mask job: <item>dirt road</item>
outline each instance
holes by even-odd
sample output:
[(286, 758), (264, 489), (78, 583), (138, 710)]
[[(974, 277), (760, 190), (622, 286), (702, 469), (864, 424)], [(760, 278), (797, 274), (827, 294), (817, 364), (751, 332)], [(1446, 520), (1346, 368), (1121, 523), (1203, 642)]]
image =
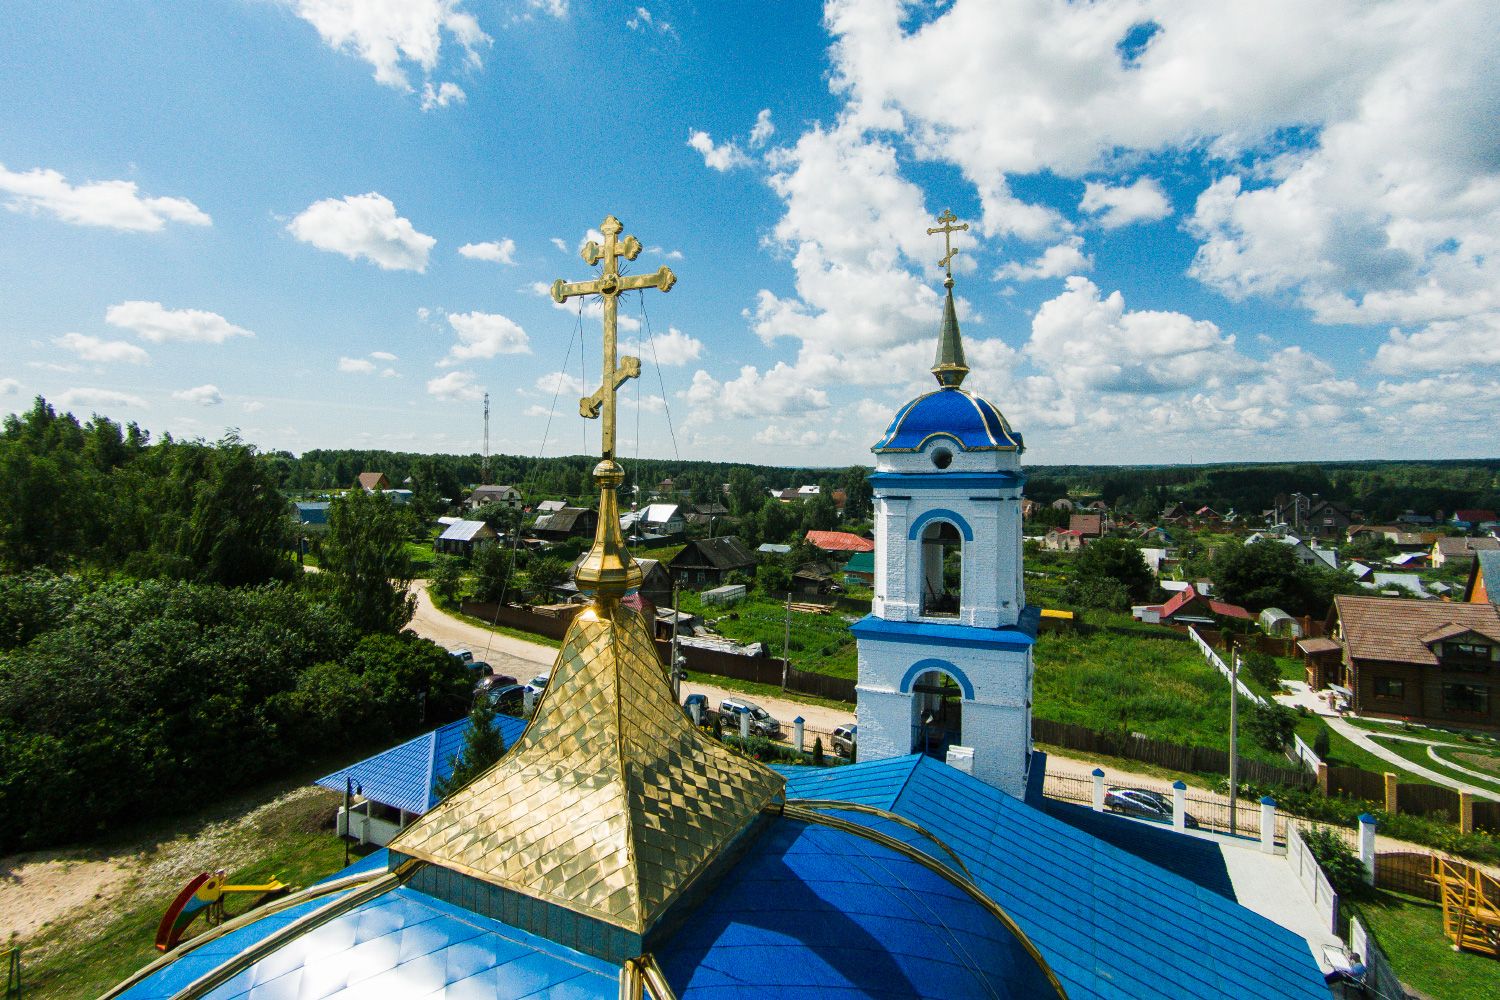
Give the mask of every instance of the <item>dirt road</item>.
[[(409, 627), (418, 634), (450, 649), (467, 648), (480, 660), (490, 663), (496, 673), (514, 676), (523, 682), (538, 673), (545, 672), (553, 663), (558, 650), (543, 644), (530, 642), (490, 631), (455, 618), (434, 606), (427, 591), (427, 580), (417, 580), (411, 587), (417, 598), (417, 610)], [(787, 741), (792, 739), (792, 720), (800, 715), (805, 721), (806, 741), (809, 746), (815, 736), (827, 737), (835, 727), (853, 722), (855, 713), (801, 703), (789, 698), (755, 696), (748, 696), (780, 721)], [(682, 694), (704, 693), (714, 706), (725, 697), (746, 697), (729, 689), (699, 682), (685, 682)]]

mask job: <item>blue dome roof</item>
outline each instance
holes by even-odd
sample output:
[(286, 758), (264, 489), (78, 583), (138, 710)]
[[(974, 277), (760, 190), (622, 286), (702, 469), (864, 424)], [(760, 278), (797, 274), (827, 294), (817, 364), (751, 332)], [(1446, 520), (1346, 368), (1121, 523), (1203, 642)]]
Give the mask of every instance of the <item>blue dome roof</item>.
[(921, 396), (906, 404), (897, 414), (880, 441), (872, 448), (874, 452), (918, 452), (933, 436), (944, 436), (954, 439), (965, 451), (1002, 450), (1021, 450), (1023, 446), (1021, 435), (1013, 431), (997, 408), (984, 399), (958, 388), (946, 387)]

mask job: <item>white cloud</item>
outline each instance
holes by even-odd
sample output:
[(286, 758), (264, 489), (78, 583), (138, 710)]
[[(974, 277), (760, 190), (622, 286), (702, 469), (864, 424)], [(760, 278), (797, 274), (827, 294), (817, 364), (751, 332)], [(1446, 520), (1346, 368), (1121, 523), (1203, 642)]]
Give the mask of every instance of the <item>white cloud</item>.
[(1049, 247), (1035, 260), (1027, 264), (1012, 262), (1005, 264), (996, 271), (994, 277), (998, 280), (1030, 280), (1071, 276), (1093, 269), (1093, 257), (1082, 253), (1083, 239), (1075, 235), (1068, 238), (1063, 242)]
[(462, 101), (462, 91), (453, 83), (441, 83), (434, 89), (431, 76), (438, 69), (445, 35), (462, 48), (464, 65), (475, 70), (482, 65), (480, 49), (492, 42), (473, 15), (463, 9), (463, 0), (393, 0), (389, 3), (366, 0), (294, 0), (298, 15), (314, 26), (327, 45), (358, 56), (373, 67), (375, 81), (409, 93), (413, 89), (408, 72), (416, 67), (425, 78), (423, 108), (440, 107), (456, 99)]
[(538, 377), (534, 384), (536, 389), (550, 397), (554, 395), (565, 397), (570, 395), (579, 396), (587, 395), (589, 391), (585, 387), (581, 379), (561, 371), (545, 374)]
[(321, 200), (312, 204), (289, 223), (286, 229), (299, 240), (324, 250), (341, 254), (352, 260), (364, 258), (387, 270), (409, 270), (425, 272), (429, 254), (436, 241), (433, 237), (418, 232), (408, 219), (398, 216), (392, 202), (381, 194), (371, 192), (363, 195)]
[(62, 408), (71, 409), (81, 407), (99, 408), (118, 407), (126, 407), (140, 409), (148, 408), (146, 401), (138, 396), (114, 390), (100, 388), (80, 387), (67, 390), (58, 396), (57, 401)]
[(370, 357), (376, 360), (388, 362), (399, 360), (395, 354), (385, 351), (375, 351), (370, 354)]
[(489, 359), (504, 354), (531, 354), (528, 336), (519, 324), (503, 315), (475, 312), (448, 315), (448, 320), (457, 337), (457, 341), (438, 365), (451, 367), (464, 361)]
[(377, 366), (370, 360), (345, 357), (340, 357), (337, 367), (339, 372), (357, 374), (371, 374), (375, 372)]
[(173, 392), (171, 398), (184, 402), (205, 407), (221, 405), (224, 401), (223, 397), (219, 389), (214, 384), (206, 384), (195, 387)]
[(633, 15), (626, 19), (627, 27), (634, 31), (649, 33), (652, 32), (677, 39), (677, 32), (671, 23), (653, 15), (649, 9), (643, 6), (637, 6)]
[(1101, 182), (1087, 182), (1079, 207), (1082, 212), (1096, 216), (1099, 224), (1106, 229), (1114, 229), (1138, 222), (1157, 221), (1171, 214), (1171, 205), (1157, 181), (1143, 176), (1130, 185), (1115, 186)]
[(0, 396), (11, 395), (17, 394), (21, 387), (21, 383), (17, 380), (13, 378), (0, 378)]
[(644, 366), (654, 363), (671, 366), (680, 366), (699, 359), (703, 350), (703, 342), (687, 335), (674, 327), (669, 327), (667, 334), (658, 334), (627, 346), (627, 350), (641, 358)]
[(211, 225), (211, 218), (188, 199), (173, 197), (142, 197), (134, 181), (114, 180), (71, 185), (58, 171), (38, 168), (22, 173), (11, 172), (0, 163), (0, 191), (12, 197), (6, 206), (13, 211), (46, 212), (67, 223), (134, 231), (152, 232), (161, 230), (169, 221), (202, 226)]
[(826, 445), (832, 436), (825, 430), (771, 423), (766, 425), (752, 437), (755, 442), (762, 445), (778, 447), (813, 447)]
[(662, 256), (670, 260), (682, 260), (684, 256), (681, 250), (666, 251), (663, 247), (656, 246), (646, 248), (645, 253)]
[(760, 111), (752, 128), (749, 137), (750, 147), (757, 148), (764, 145), (776, 131), (772, 119), (771, 110), (767, 108)]
[(516, 246), (513, 240), (508, 237), (499, 241), (465, 244), (457, 250), (460, 255), (468, 258), (513, 265)]
[(111, 325), (131, 330), (143, 339), (155, 343), (163, 343), (172, 341), (219, 344), (233, 337), (254, 337), (251, 331), (231, 323), (218, 313), (195, 309), (167, 309), (159, 302), (130, 300), (108, 307), (104, 319)]
[(527, 0), (529, 8), (557, 19), (565, 19), (569, 12), (569, 0)]
[(430, 81), (423, 84), (421, 108), (425, 111), (446, 107), (455, 103), (461, 104), (466, 101), (466, 92), (458, 85), (450, 81), (444, 81), (435, 88)]
[(780, 361), (772, 368), (761, 374), (754, 366), (743, 366), (737, 378), (721, 383), (701, 369), (695, 373), (691, 385), (683, 394), (690, 404), (703, 411), (719, 412), (733, 417), (761, 417), (800, 414), (827, 409), (830, 400), (826, 391), (809, 385), (802, 372)]
[(462, 371), (452, 371), (428, 381), (426, 387), (429, 394), (439, 399), (447, 401), (475, 401), (482, 398), (484, 389), (476, 384), (472, 374)]
[(1403, 374), (1413, 372), (1461, 372), (1480, 366), (1500, 366), (1500, 313), (1487, 313), (1463, 321), (1449, 320), (1435, 322), (1409, 335), (1395, 328), (1389, 332), (1387, 341), (1378, 348), (1372, 367), (1377, 371), (1388, 374)]
[(388, 367), (381, 370), (380, 375), (381, 378), (400, 378), (401, 376), (399, 372), (393, 368)]
[(416, 311), (419, 322), (426, 323), (429, 319), (431, 315), (431, 310), (426, 307), (419, 307)]
[(737, 167), (748, 166), (752, 161), (732, 140), (716, 147), (708, 133), (701, 131), (691, 131), (686, 144), (702, 155), (706, 166), (722, 173)]
[(55, 345), (73, 353), (86, 361), (110, 364), (117, 363), (144, 364), (149, 362), (150, 356), (143, 348), (125, 341), (106, 341), (97, 337), (75, 333), (68, 333), (52, 341)]
[(247, 413), (254, 413), (259, 412), (264, 409), (265, 404), (257, 400), (252, 400), (241, 403), (241, 409)]
[(559, 251), (565, 254), (570, 252), (566, 242), (560, 238), (553, 237), (549, 240), (556, 248)]

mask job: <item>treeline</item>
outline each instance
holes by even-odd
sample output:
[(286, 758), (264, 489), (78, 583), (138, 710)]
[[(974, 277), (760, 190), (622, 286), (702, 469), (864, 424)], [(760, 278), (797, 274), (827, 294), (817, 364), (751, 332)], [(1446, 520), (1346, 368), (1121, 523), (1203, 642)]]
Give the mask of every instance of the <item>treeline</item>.
[(0, 852), (82, 839), (121, 821), (182, 812), (314, 756), (448, 721), (466, 710), (471, 682), (462, 666), (439, 647), (412, 634), (364, 633), (316, 591), (279, 584), (246, 589), (166, 580), (89, 582), (74, 576), (40, 572), (0, 577), (0, 817)]
[(274, 467), (231, 432), (215, 444), (174, 441), (169, 435), (154, 443), (135, 423), (125, 427), (97, 414), (85, 424), (38, 398), (28, 413), (6, 417), (0, 435), (0, 566), (10, 570), (87, 566), (142, 577), (160, 577), (238, 587), (293, 577), (296, 568), (289, 555), (290, 525)]
[(1374, 461), (1339, 463), (1235, 464), (1204, 466), (1035, 466), (1028, 468), (1027, 496), (1044, 503), (1066, 496), (1097, 496), (1114, 508), (1144, 520), (1179, 501), (1255, 515), (1272, 507), (1278, 495), (1299, 492), (1341, 502), (1354, 511), (1362, 511), (1370, 522), (1390, 521), (1407, 510), (1428, 514), (1464, 508), (1500, 509), (1500, 458), (1427, 462)]

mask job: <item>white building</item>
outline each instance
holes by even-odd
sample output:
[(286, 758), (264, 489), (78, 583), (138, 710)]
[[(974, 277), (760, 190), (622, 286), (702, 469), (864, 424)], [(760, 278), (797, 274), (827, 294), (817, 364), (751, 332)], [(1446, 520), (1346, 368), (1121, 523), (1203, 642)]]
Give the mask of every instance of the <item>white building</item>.
[(871, 614), (853, 626), (858, 645), (859, 756), (862, 761), (945, 750), (950, 760), (986, 782), (1018, 797), (1024, 793), (1031, 756), (1030, 710), (1037, 609), (1026, 607), (1022, 578), (1021, 439), (992, 404), (959, 388), (967, 372), (949, 280), (935, 373), (940, 388), (904, 405), (874, 449), (875, 595)]

